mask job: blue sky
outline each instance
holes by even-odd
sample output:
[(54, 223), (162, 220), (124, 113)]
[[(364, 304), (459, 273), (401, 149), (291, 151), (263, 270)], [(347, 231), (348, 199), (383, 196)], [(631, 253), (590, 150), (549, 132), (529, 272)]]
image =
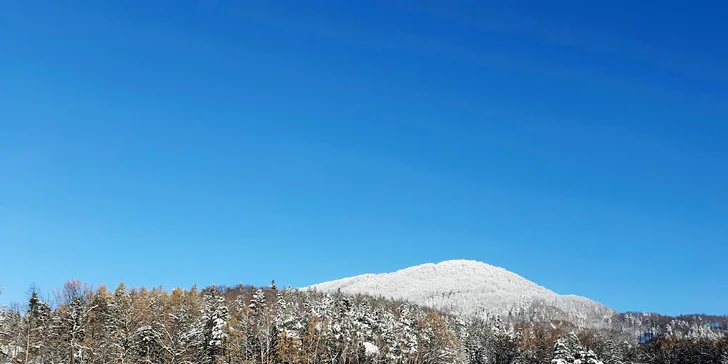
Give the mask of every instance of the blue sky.
[(301, 286), (357, 274), (390, 271), (421, 263), (463, 258), (502, 266), (555, 291), (584, 295), (619, 310), (726, 314), (728, 238), (728, 49), (726, 45), (728, 6), (725, 2), (546, 1), (365, 2), (79, 1), (13, 1), (0, 3), (0, 286), (6, 286), (0, 302), (23, 301), (32, 282), (48, 293), (69, 279), (108, 284), (180, 286), (247, 283)]

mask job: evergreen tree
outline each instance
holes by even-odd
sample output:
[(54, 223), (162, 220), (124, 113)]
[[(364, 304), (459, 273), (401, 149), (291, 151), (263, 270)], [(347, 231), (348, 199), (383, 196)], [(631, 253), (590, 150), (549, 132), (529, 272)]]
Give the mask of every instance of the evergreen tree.
[(25, 342), (24, 349), (24, 363), (34, 362), (35, 358), (42, 354), (47, 347), (47, 335), (44, 335), (45, 330), (51, 330), (51, 309), (49, 304), (39, 298), (38, 291), (33, 287), (27, 310), (24, 315), (23, 323), (24, 327), (23, 333)]
[(161, 341), (161, 335), (154, 325), (147, 324), (139, 327), (134, 334), (133, 339), (133, 347), (135, 350), (134, 355), (137, 363), (156, 363), (160, 362), (163, 355)]
[(512, 332), (504, 330), (497, 330), (492, 337), (492, 342), (490, 346), (490, 352), (489, 357), (496, 363), (510, 363), (514, 362), (518, 355), (517, 347), (516, 345), (517, 339)]
[(224, 343), (228, 336), (228, 322), (230, 319), (230, 313), (220, 292), (213, 286), (204, 293), (204, 306), (201, 321), (201, 325), (204, 329), (204, 346), (206, 354), (206, 362), (213, 363), (217, 361), (224, 353)]
[(407, 360), (416, 356), (418, 349), (418, 339), (416, 331), (416, 327), (418, 323), (418, 319), (416, 318), (415, 309), (405, 302), (400, 305), (398, 309), (398, 332), (397, 334), (401, 341), (400, 346), (402, 349), (402, 353), (406, 361)]
[(575, 359), (570, 350), (565, 340), (560, 339), (556, 341), (554, 346), (553, 355), (551, 362), (551, 364), (572, 364)]
[(8, 309), (3, 311), (2, 321), (0, 323), (2, 327), (0, 331), (2, 341), (0, 341), (0, 358), (4, 358), (9, 362), (22, 362), (23, 346), (22, 334), (23, 330), (23, 320), (18, 308), (16, 307), (11, 307)]
[(575, 355), (574, 364), (604, 364), (599, 360), (598, 360), (596, 355), (593, 351), (589, 350), (582, 350)]
[(465, 344), (466, 355), (469, 363), (476, 364), (485, 364), (489, 356), (488, 348), (492, 331), (488, 328), (487, 324), (483, 319), (475, 318), (469, 322), (466, 329), (467, 333)]
[(615, 340), (611, 337), (603, 338), (604, 342), (604, 351), (603, 356), (605, 364), (624, 364), (624, 355), (620, 346), (616, 344)]

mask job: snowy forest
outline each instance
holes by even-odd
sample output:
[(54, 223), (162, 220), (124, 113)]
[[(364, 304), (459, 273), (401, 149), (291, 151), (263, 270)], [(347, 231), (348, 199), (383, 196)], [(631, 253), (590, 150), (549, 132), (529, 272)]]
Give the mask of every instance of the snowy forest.
[(246, 363), (269, 364), (308, 363), (410, 363), (555, 364), (682, 363), (728, 364), (728, 319), (724, 317), (694, 316), (677, 317), (641, 314), (621, 314), (614, 317), (610, 327), (592, 328), (580, 327), (568, 322), (524, 322), (498, 317), (477, 318), (448, 315), (404, 302), (362, 295), (327, 294), (309, 290), (279, 289), (274, 283), (264, 288), (245, 286), (174, 289), (169, 292), (161, 288), (128, 288), (122, 283), (112, 291), (103, 286), (93, 289), (78, 281), (70, 281), (54, 292), (52, 303), (32, 288), (26, 304), (0, 308), (0, 363)]

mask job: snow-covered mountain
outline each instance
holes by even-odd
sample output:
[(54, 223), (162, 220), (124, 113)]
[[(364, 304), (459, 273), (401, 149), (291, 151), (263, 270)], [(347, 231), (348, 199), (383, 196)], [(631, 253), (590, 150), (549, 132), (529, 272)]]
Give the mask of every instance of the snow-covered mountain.
[(449, 313), (483, 316), (504, 316), (519, 320), (568, 320), (578, 325), (599, 326), (608, 323), (615, 314), (613, 310), (601, 304), (583, 297), (571, 295), (560, 295), (507, 270), (476, 261), (464, 260), (451, 260), (435, 264), (429, 263), (400, 270), (392, 273), (368, 274), (318, 284), (307, 288), (328, 292), (340, 290), (344, 293), (356, 294), (360, 293), (410, 301)]

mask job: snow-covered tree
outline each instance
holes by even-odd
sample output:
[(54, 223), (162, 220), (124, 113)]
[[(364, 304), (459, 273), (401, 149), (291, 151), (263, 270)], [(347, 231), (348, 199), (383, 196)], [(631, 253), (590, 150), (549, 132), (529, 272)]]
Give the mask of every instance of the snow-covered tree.
[(252, 325), (252, 332), (255, 339), (255, 344), (260, 362), (264, 362), (266, 357), (270, 356), (273, 345), (273, 341), (271, 336), (272, 322), (272, 317), (271, 312), (267, 303), (264, 290), (258, 289), (254, 294), (250, 302), (249, 307), (251, 313)]
[(454, 331), (449, 328), (445, 320), (438, 313), (430, 312), (418, 320), (418, 328), (420, 341), (417, 352), (419, 358), (418, 362), (433, 364), (440, 363), (461, 363), (467, 360), (467, 355), (463, 344)]
[(624, 356), (622, 346), (617, 344), (616, 340), (612, 337), (603, 337), (602, 340), (604, 343), (604, 351), (602, 357), (604, 360), (605, 364), (624, 364)]
[(352, 306), (353, 306), (351, 298), (343, 295), (339, 292), (332, 296), (333, 306), (328, 317), (331, 330), (331, 334), (326, 343), (328, 355), (331, 359), (335, 361), (339, 358), (345, 357), (352, 352), (356, 352), (358, 348), (353, 330), (354, 325), (353, 320)]
[(575, 354), (573, 364), (603, 364), (603, 362), (597, 359), (596, 355), (593, 351), (589, 350), (583, 350)]
[(32, 362), (43, 353), (44, 350), (48, 348), (48, 336), (45, 332), (51, 330), (51, 317), (52, 311), (48, 303), (40, 299), (38, 291), (33, 287), (27, 310), (24, 313), (22, 323), (24, 327), (22, 334), (24, 343), (24, 362)]
[(256, 340), (254, 336), (252, 321), (250, 313), (249, 303), (243, 291), (242, 284), (236, 288), (237, 291), (234, 299), (229, 305), (231, 319), (229, 324), (230, 328), (230, 334), (227, 341), (228, 353), (233, 358), (237, 358), (241, 361), (244, 359), (248, 360), (257, 357), (253, 345)]
[(0, 321), (0, 358), (2, 358), (9, 363), (19, 361), (23, 352), (23, 342), (21, 334), (23, 330), (22, 317), (18, 308), (16, 307), (11, 307), (8, 309), (3, 310), (3, 314), (2, 321)]
[(107, 337), (113, 338), (113, 342), (110, 345), (110, 349), (113, 360), (122, 363), (126, 363), (132, 360), (133, 352), (137, 351), (134, 345), (134, 334), (140, 322), (139, 318), (135, 311), (134, 298), (135, 293), (128, 293), (125, 285), (122, 281), (114, 291), (111, 301), (108, 305), (108, 318), (106, 319), (104, 328)]
[(402, 341), (398, 336), (397, 321), (393, 313), (389, 311), (385, 311), (377, 317), (379, 318), (377, 326), (380, 328), (380, 340), (381, 344), (379, 346), (385, 350), (380, 350), (381, 360), (388, 361), (396, 362), (402, 360), (402, 349), (401, 345)]
[(566, 341), (562, 339), (558, 339), (554, 346), (553, 356), (550, 364), (572, 364), (575, 359), (571, 352), (571, 351), (567, 345)]
[(495, 327), (489, 344), (488, 357), (495, 363), (511, 363), (515, 361), (518, 355), (517, 345), (518, 337), (516, 333), (509, 327)]
[[(7, 354), (4, 349), (3, 345), (7, 340), (9, 333), (7, 328), (6, 313), (6, 305), (0, 305), (0, 360), (4, 360), (7, 358)], [(0, 286), (0, 296), (5, 288), (6, 287)]]
[(225, 300), (217, 288), (214, 286), (204, 291), (202, 316), (201, 317), (201, 325), (203, 329), (204, 344), (206, 361), (213, 364), (223, 353), (223, 345), (228, 336), (228, 322), (230, 318), (229, 308), (226, 305)]
[(466, 329), (467, 335), (465, 338), (464, 345), (467, 357), (469, 363), (481, 364), (486, 363), (489, 356), (489, 345), (492, 335), (492, 331), (485, 320), (478, 318), (473, 318), (467, 324)]
[(141, 363), (157, 363), (161, 361), (163, 356), (161, 342), (161, 335), (157, 329), (151, 324), (146, 324), (137, 328), (133, 336), (133, 346), (135, 350), (134, 354), (137, 359), (136, 362)]
[(167, 360), (173, 363), (181, 363), (195, 360), (194, 358), (199, 357), (198, 353), (204, 345), (204, 336), (199, 316), (201, 311), (199, 299), (198, 300), (196, 286), (190, 291), (178, 288), (174, 289), (168, 297), (163, 313), (163, 323), (160, 328), (161, 334), (161, 344)]
[(83, 361), (87, 348), (83, 344), (86, 333), (86, 321), (88, 317), (89, 311), (85, 301), (80, 297), (73, 297), (68, 305), (63, 310), (60, 315), (56, 316), (57, 321), (55, 325), (65, 346), (63, 352), (67, 354), (67, 358), (71, 364), (75, 364)]

